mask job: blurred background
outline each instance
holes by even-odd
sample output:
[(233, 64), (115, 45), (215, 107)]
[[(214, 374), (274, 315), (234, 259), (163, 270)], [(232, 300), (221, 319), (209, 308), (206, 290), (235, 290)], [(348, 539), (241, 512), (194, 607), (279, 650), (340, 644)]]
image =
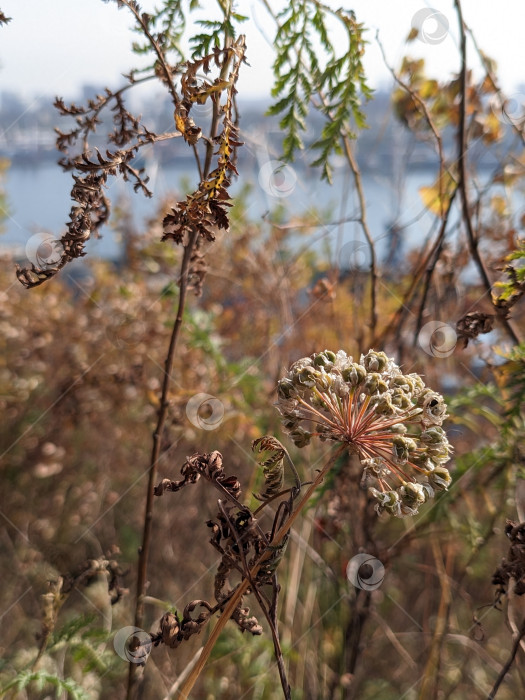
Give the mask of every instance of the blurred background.
[[(441, 135), (446, 163), (457, 164), (459, 39), (453, 2), (354, 2), (351, 8), (368, 31), (364, 67), (374, 98), (361, 104), (368, 123), (353, 143), (365, 202), (361, 202), (354, 172), (343, 155), (333, 156), (333, 185), (321, 179), (311, 148), (324, 124), (315, 111), (306, 118), (303, 149), (292, 163), (282, 161), (282, 126), (265, 112), (271, 104), (274, 23), (264, 2), (245, 6), (248, 66), (242, 67), (238, 90), (241, 141), (229, 232), (220, 232), (209, 253), (203, 295), (189, 298), (176, 359), (158, 478), (178, 479), (187, 455), (220, 450), (227, 473), (239, 476), (247, 503), (262, 486), (262, 472), (251, 451), (251, 441), (268, 433), (286, 443), (302, 479), (308, 481), (331, 453), (326, 443), (297, 450), (283, 433), (274, 405), (276, 382), (294, 360), (326, 348), (359, 356), (373, 344), (446, 397), (450, 415), (446, 430), (455, 451), (452, 488), (412, 520), (378, 519), (349, 457), (338, 463), (319, 496), (296, 526), (278, 575), (282, 588), (278, 621), (294, 699), (338, 698), (486, 698), (508, 658), (521, 608), (516, 600), (496, 606), (493, 574), (509, 550), (504, 521), (524, 519), (518, 486), (524, 463), (524, 351), (501, 323), (466, 339), (455, 324), (468, 313), (495, 314), (468, 247), (458, 196), (448, 219), (437, 258), (427, 258), (443, 222), (435, 202), (440, 162), (431, 133), (414, 117), (414, 106), (385, 65), (376, 32), (388, 62), (426, 103)], [(0, 28), (0, 411), (0, 553), (3, 586), (0, 595), (0, 691), (3, 696), (36, 699), (125, 697), (126, 663), (114, 650), (115, 632), (131, 624), (149, 457), (166, 352), (177, 304), (181, 249), (162, 239), (162, 217), (200, 182), (192, 152), (181, 139), (143, 147), (135, 163), (149, 174), (152, 199), (134, 193), (131, 184), (115, 178), (108, 185), (111, 219), (87, 245), (87, 254), (46, 284), (28, 291), (16, 279), (14, 267), (46, 259), (45, 246), (62, 236), (70, 207), (71, 174), (58, 167), (54, 127), (70, 123), (52, 107), (56, 95), (79, 104), (123, 83), (120, 74), (148, 63), (130, 50), (135, 37), (127, 9), (95, 0), (17, 3), (3, 0), (0, 8), (13, 21)], [(498, 78), (498, 92), (487, 81), (487, 68), (469, 38), (469, 163), (472, 201), (480, 246), (492, 280), (501, 282), (501, 294), (515, 293), (508, 256), (521, 249), (525, 224), (523, 133), (525, 92), (520, 61), (525, 5), (509, 0), (499, 13), (492, 4), (463, 0), (464, 18)], [(182, 610), (192, 599), (212, 599), (217, 554), (210, 546), (206, 522), (217, 514), (216, 495), (200, 484), (155, 500), (146, 630), (156, 632), (159, 617), (168, 609)], [(272, 699), (282, 697), (270, 636), (248, 637), (232, 626), (223, 633), (192, 697)], [(177, 698), (177, 680), (205, 640), (196, 636), (175, 651), (159, 646), (147, 661), (143, 698)], [(155, 134), (174, 130), (172, 102), (159, 83), (131, 90), (130, 107)], [(347, 579), (348, 562), (364, 551), (384, 566), (384, 579), (369, 591)], [(186, 410), (193, 397), (204, 393), (219, 401), (222, 415), (213, 428)], [(370, 249), (362, 225), (364, 203), (376, 256), (378, 328), (370, 327)], [(497, 694), (502, 700), (523, 695), (522, 669), (517, 661)], [(89, 143), (104, 150), (112, 126), (110, 114)], [(190, 21), (219, 15), (216, 4), (204, 1)], [(206, 131), (212, 108), (196, 104), (193, 118)], [(122, 597), (112, 606), (108, 571), (116, 572)], [(510, 313), (514, 324), (523, 330), (523, 305), (518, 298)], [(41, 688), (29, 678), (40, 649)], [(408, 41), (417, 14), (424, 11), (427, 23)], [(88, 561), (89, 585), (71, 584)], [(510, 100), (502, 111), (499, 87)]]

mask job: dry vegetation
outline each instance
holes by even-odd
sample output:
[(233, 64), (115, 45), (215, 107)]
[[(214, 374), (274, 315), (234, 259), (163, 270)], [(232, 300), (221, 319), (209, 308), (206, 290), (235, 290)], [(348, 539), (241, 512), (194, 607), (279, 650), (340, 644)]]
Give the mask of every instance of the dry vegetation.
[[(525, 354), (519, 331), (524, 319), (523, 220), (510, 206), (522, 196), (524, 124), (496, 119), (489, 100), (501, 97), (491, 61), (478, 84), (467, 71), (463, 46), (460, 77), (443, 84), (425, 78), (423, 64), (404, 62), (394, 98), (397, 115), (441, 156), (435, 183), (423, 182), (425, 203), (436, 217), (427, 242), (408, 256), (396, 273), (378, 261), (371, 238), (369, 268), (348, 270), (335, 249), (328, 256), (308, 250), (308, 225), (320, 219), (318, 211), (291, 218), (284, 210), (259, 221), (247, 217), (244, 196), (232, 203), (227, 192), (239, 143), (234, 84), (244, 56), (243, 39), (234, 37), (229, 13), (213, 28), (222, 38), (221, 51), (199, 39), (203, 55), (183, 65), (169, 59), (169, 41), (155, 32), (155, 21), (126, 0), (155, 56), (153, 73), (174, 97), (176, 147), (195, 148), (200, 174), (192, 195), (173, 194), (139, 233), (123, 214), (113, 222), (126, 245), (126, 262), (72, 261), (105, 218), (104, 180), (119, 173), (143, 189), (148, 183), (132, 161), (141, 143), (161, 141), (128, 113), (118, 94), (97, 97), (83, 112), (59, 102), (60, 113), (79, 116), (79, 134), (58, 139), (66, 150), (89, 136), (94, 115), (115, 99), (114, 150), (100, 158), (70, 153), (62, 165), (76, 173), (71, 219), (53, 264), (43, 259), (13, 275), (14, 261), (4, 257), (0, 266), (0, 437), (2, 468), (0, 549), (2, 625), (0, 691), (7, 698), (121, 698), (177, 698), (189, 665), (211, 631), (206, 617), (182, 640), (183, 623), (195, 623), (183, 614), (190, 601), (213, 600), (221, 554), (210, 545), (210, 518), (230, 527), (230, 551), (240, 544), (228, 510), (217, 510), (217, 492), (205, 480), (155, 499), (151, 485), (178, 479), (188, 456), (222, 454), (227, 490), (254, 512), (260, 504), (253, 495), (270, 491), (251, 442), (269, 434), (286, 446), (304, 490), (331, 458), (327, 476), (294, 523), (284, 555), (275, 539), (249, 566), (237, 550), (238, 580), (279, 603), (265, 618), (256, 595), (244, 596), (250, 612), (227, 623), (192, 691), (191, 698), (279, 698), (336, 698), (486, 698), (493, 687), (501, 700), (521, 697), (523, 688), (519, 643), (525, 632), (523, 531), (505, 522), (525, 520), (524, 453)], [(318, 441), (297, 449), (283, 430), (275, 407), (277, 382), (296, 359), (330, 348), (358, 357), (370, 347), (380, 349), (445, 397), (450, 417), (445, 426), (454, 451), (451, 487), (407, 520), (377, 514), (363, 481), (360, 460)], [(363, 116), (352, 100), (367, 90), (359, 69), (354, 93), (341, 96), (338, 77), (308, 64), (311, 96), (327, 120), (320, 147), (327, 175), (335, 141), (347, 159), (364, 241), (369, 235), (349, 125)], [(482, 188), (464, 156), (472, 138), (487, 146), (502, 139), (505, 125), (514, 131), (515, 150), (506, 151)], [(113, 650), (114, 635), (134, 618), (155, 643), (145, 666), (127, 664)], [(288, 469), (284, 485), (274, 490), (257, 522), (266, 533), (295, 516), (294, 478)], [(384, 581), (370, 590), (349, 583), (347, 563), (360, 552), (369, 554), (385, 565)], [(188, 404), (198, 393), (215, 396), (225, 414), (212, 431), (202, 428), (209, 414), (188, 415)], [(190, 116), (193, 103), (213, 102), (209, 139)], [(333, 13), (348, 29), (357, 61), (361, 28), (350, 15)], [(458, 132), (454, 152), (443, 153), (441, 135), (450, 127)], [(298, 124), (287, 118), (288, 156), (296, 149)], [(154, 502), (151, 532), (144, 525), (145, 491)], [(272, 639), (272, 612), (277, 614), (281, 658)], [(208, 80), (194, 77), (203, 64), (219, 74)], [(442, 322), (441, 335), (420, 333), (432, 321)], [(268, 571), (258, 580), (253, 567), (265, 558)], [(344, 114), (333, 108), (337, 97), (349, 107)], [(166, 352), (175, 337), (175, 351), (166, 365)], [(245, 622), (255, 615), (262, 628)]]

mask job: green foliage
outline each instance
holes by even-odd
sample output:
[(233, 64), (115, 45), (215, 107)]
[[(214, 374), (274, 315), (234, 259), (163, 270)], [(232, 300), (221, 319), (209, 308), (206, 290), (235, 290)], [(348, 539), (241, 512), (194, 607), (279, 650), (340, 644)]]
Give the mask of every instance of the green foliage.
[(190, 39), (192, 59), (209, 54), (215, 48), (219, 48), (230, 40), (234, 41), (237, 36), (235, 23), (243, 23), (249, 18), (233, 11), (232, 7), (233, 3), (228, 0), (219, 0), (219, 4), (223, 12), (223, 20), (200, 20), (195, 23), (204, 28), (205, 32), (194, 34)]
[(498, 383), (490, 382), (486, 384), (479, 383), (462, 391), (449, 401), (449, 408), (454, 422), (465, 426), (482, 437), (485, 431), (484, 424), (477, 423), (477, 418), (481, 417), (490, 423), (497, 431), (498, 438), (456, 457), (457, 477), (461, 476), (471, 469), (480, 472), (488, 466), (492, 467), (494, 473), (499, 473), (518, 464), (516, 455), (525, 439), (525, 344), (521, 343), (505, 354), (507, 361), (497, 369)]
[[(159, 46), (166, 55), (173, 55), (176, 61), (184, 61), (184, 55), (180, 43), (186, 27), (186, 18), (184, 13), (182, 0), (164, 0), (161, 8), (150, 14), (143, 13), (142, 18), (146, 17), (149, 30)], [(150, 41), (134, 42), (131, 47), (137, 55), (146, 55), (152, 53), (152, 46)], [(189, 9), (191, 11), (199, 7), (199, 0), (190, 0)], [(143, 37), (143, 31), (138, 23), (134, 30)]]
[[(234, 629), (226, 628), (214, 648), (212, 656), (213, 662), (221, 667), (224, 676), (231, 679), (227, 685), (222, 685), (213, 678), (205, 679), (208, 696), (220, 700), (228, 700), (235, 697), (241, 697), (245, 689), (249, 688), (251, 693), (250, 697), (260, 700), (274, 700), (282, 695), (279, 683), (277, 671), (268, 673), (268, 668), (275, 669), (271, 642), (266, 636), (254, 637), (249, 644), (242, 644), (241, 633)], [(287, 651), (283, 648), (283, 653), (288, 657)]]
[(70, 642), (80, 631), (85, 631), (87, 627), (91, 625), (96, 618), (96, 614), (87, 614), (85, 615), (75, 616), (59, 629), (53, 633), (52, 638), (48, 646), (49, 651), (60, 642)]
[(188, 344), (191, 348), (202, 351), (205, 356), (214, 363), (214, 366), (219, 370), (225, 368), (225, 360), (221, 349), (222, 341), (216, 331), (213, 312), (195, 308), (197, 309), (188, 310), (185, 317), (186, 325), (186, 332), (188, 336)]
[[(271, 95), (281, 98), (269, 109), (269, 115), (281, 115), (280, 126), (285, 133), (283, 144), (283, 159), (292, 161), (297, 150), (304, 149), (303, 134), (306, 129), (306, 119), (312, 101), (324, 117), (325, 122), (320, 135), (310, 146), (321, 152), (312, 165), (322, 167), (322, 177), (331, 182), (330, 155), (341, 152), (341, 138), (355, 138), (354, 129), (366, 127), (365, 115), (362, 110), (362, 100), (371, 98), (371, 91), (367, 85), (362, 60), (364, 52), (363, 25), (358, 23), (353, 12), (340, 9), (334, 11), (316, 0), (294, 0), (278, 15), (279, 25), (275, 41), (276, 57), (273, 68), (276, 81)], [(331, 40), (327, 17), (336, 18), (345, 31), (346, 40), (338, 52)], [(314, 47), (314, 36), (320, 42), (324, 56)]]
[(42, 671), (22, 671), (9, 683), (0, 690), (0, 695), (4, 695), (7, 691), (12, 690), (22, 691), (32, 686), (38, 691), (42, 691), (50, 686), (55, 689), (57, 698), (60, 693), (67, 693), (69, 698), (73, 700), (90, 700), (90, 697), (81, 686), (80, 686), (71, 678), (61, 678), (56, 675)]
[(511, 309), (525, 293), (525, 239), (521, 239), (518, 244), (517, 248), (507, 255), (505, 259), (507, 263), (504, 268), (509, 279), (505, 282), (498, 282), (494, 285), (501, 290), (496, 299), (496, 304), (501, 307), (507, 309)]
[[(456, 395), (447, 400), (448, 408), (451, 416), (450, 420), (456, 424), (463, 425), (473, 432), (478, 432), (479, 428), (477, 418), (482, 417), (489, 421), (493, 426), (498, 427), (501, 425), (501, 398), (495, 383), (488, 383), (486, 384), (478, 383), (472, 386), (466, 387)], [(495, 410), (494, 403), (496, 406), (500, 410)]]
[(525, 343), (521, 343), (513, 347), (506, 355), (508, 361), (502, 368), (504, 380), (504, 387), (507, 398), (507, 402), (505, 414), (504, 429), (507, 431), (518, 430), (525, 434)]

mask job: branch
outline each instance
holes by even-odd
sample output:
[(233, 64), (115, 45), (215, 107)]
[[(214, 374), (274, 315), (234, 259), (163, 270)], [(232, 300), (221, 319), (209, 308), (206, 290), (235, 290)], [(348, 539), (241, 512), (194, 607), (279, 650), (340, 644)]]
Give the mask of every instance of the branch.
[(457, 193), (458, 189), (456, 186), (449, 199), (446, 211), (442, 215), (442, 222), (438, 236), (432, 250), (433, 259), (427, 267), (422, 297), (419, 308), (414, 337), (414, 347), (416, 346), (418, 333), (421, 327), (423, 315), (425, 309), (426, 301), (430, 288), (432, 278), (436, 265), (439, 260), (445, 239), (445, 234), (452, 205)]
[(466, 36), (460, 0), (455, 0), (455, 4), (458, 18), (460, 34), (461, 65), (460, 76), (460, 101), (458, 139), (459, 186), (462, 202), (462, 208), (463, 220), (466, 228), (468, 241), (471, 254), (476, 264), (486, 290), (502, 323), (515, 344), (520, 344), (520, 336), (510, 320), (506, 318), (504, 311), (496, 306), (492, 294), (492, 285), (485, 265), (479, 251), (477, 236), (473, 228), (468, 198), (467, 185), (466, 150), (466, 118), (467, 84)]
[(146, 13), (141, 15), (137, 3), (129, 0), (121, 0), (129, 9), (135, 17), (137, 22), (146, 36), (155, 52), (166, 81), (167, 85), (175, 106), (179, 105), (179, 97), (176, 91), (172, 76), (171, 70), (167, 62), (163, 51), (154, 37), (150, 32), (147, 20), (148, 16)]
[[(149, 470), (142, 542), (139, 554), (135, 617), (135, 627), (142, 628), (144, 616), (144, 596), (147, 580), (147, 568), (151, 542), (154, 488), (157, 477), (158, 462), (160, 458), (162, 435), (167, 416), (169, 404), (168, 397), (171, 376), (177, 343), (181, 329), (188, 287), (190, 262), (195, 244), (199, 235), (198, 231), (194, 230), (185, 248), (181, 268), (179, 304), (171, 335), (169, 348), (165, 363), (165, 368), (159, 407), (157, 424), (153, 434), (153, 443)], [(127, 700), (130, 700), (135, 677), (136, 665), (130, 662), (128, 679)]]
[(493, 687), (488, 696), (488, 700), (493, 700), (495, 697), (502, 682), (509, 671), (516, 657), (521, 641), (525, 636), (525, 620), (524, 620), (517, 636), (516, 637), (508, 659), (501, 671)]
[[(219, 636), (244, 595), (250, 586), (249, 578), (245, 578), (239, 585), (216, 624), (206, 644), (203, 648), (200, 657), (180, 690), (180, 700), (187, 700), (215, 645)], [(294, 522), (326, 475), (346, 446), (342, 445), (320, 471), (315, 479), (298, 504), (289, 518), (279, 530), (272, 541), (272, 547), (278, 546), (291, 528)], [(273, 556), (273, 549), (268, 548), (263, 553), (260, 560), (250, 571), (250, 577), (254, 579), (264, 563)]]

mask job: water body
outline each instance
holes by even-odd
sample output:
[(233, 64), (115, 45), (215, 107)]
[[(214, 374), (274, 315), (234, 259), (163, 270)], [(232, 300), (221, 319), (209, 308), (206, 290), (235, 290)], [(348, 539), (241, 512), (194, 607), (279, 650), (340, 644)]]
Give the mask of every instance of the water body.
[[(284, 221), (314, 207), (321, 212), (323, 220), (329, 224), (310, 229), (310, 245), (317, 249), (343, 250), (357, 258), (349, 264), (360, 263), (359, 255), (366, 256), (359, 246), (364, 240), (358, 222), (335, 223), (355, 216), (358, 211), (356, 194), (351, 175), (344, 167), (336, 168), (333, 186), (320, 181), (318, 171), (309, 169), (302, 163), (288, 167), (268, 158), (257, 158), (246, 168), (240, 168), (240, 178), (232, 184), (231, 193), (235, 196), (247, 182), (252, 186), (247, 198), (248, 215), (253, 220), (271, 219), (276, 208), (285, 207)], [(50, 232), (58, 238), (64, 230), (71, 204), (69, 194), (72, 182), (71, 174), (63, 172), (56, 164), (38, 161), (33, 166), (12, 164), (7, 172), (5, 186), (9, 211), (0, 240), (0, 247), (16, 249), (18, 258), (24, 252), (31, 237), (40, 232)], [(418, 169), (393, 178), (387, 174), (364, 172), (363, 185), (366, 199), (368, 222), (380, 256), (399, 255), (415, 245), (422, 245), (431, 228), (434, 217), (425, 212), (418, 190), (433, 183), (435, 172), (430, 169)], [(180, 192), (182, 182), (186, 188), (196, 181), (195, 170), (186, 164), (182, 166), (152, 163), (149, 172), (151, 179), (149, 184), (154, 193), (152, 200), (133, 193), (131, 184), (111, 177), (107, 193), (112, 202), (129, 208), (139, 231), (143, 222), (154, 214), (161, 198), (170, 193)], [(120, 245), (111, 226), (102, 228), (103, 239), (90, 241), (87, 248), (90, 255), (113, 259), (120, 257)], [(299, 245), (304, 245), (306, 239), (301, 236)]]

